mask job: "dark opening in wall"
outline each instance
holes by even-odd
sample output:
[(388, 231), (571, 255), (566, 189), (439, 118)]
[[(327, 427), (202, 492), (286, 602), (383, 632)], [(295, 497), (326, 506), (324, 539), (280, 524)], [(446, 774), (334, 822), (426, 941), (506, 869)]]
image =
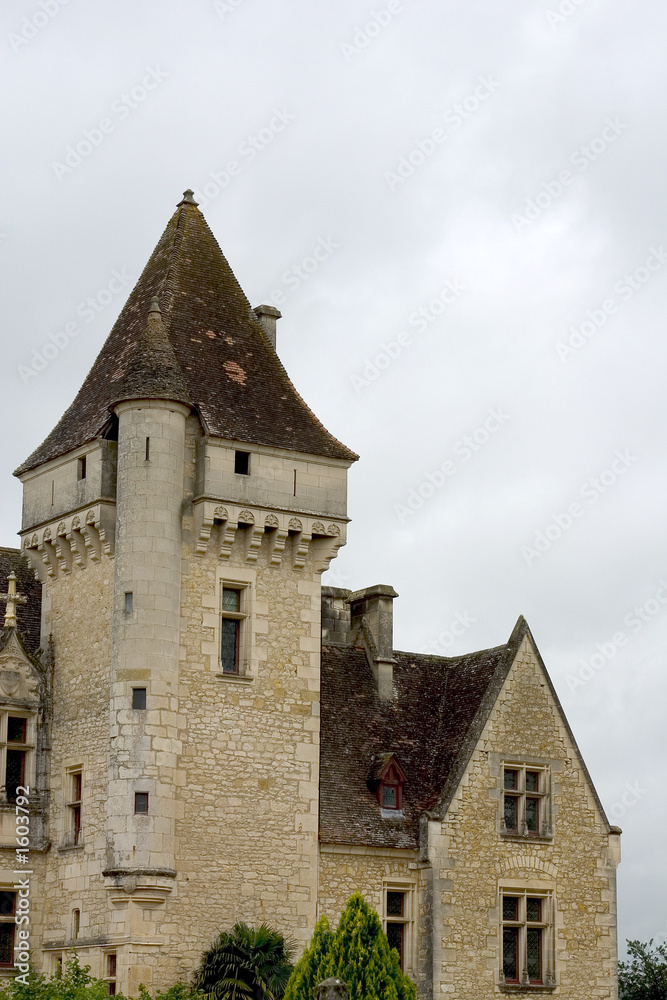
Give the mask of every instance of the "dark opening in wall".
[(235, 451), (235, 473), (243, 475), (250, 475), (250, 453), (242, 451)]

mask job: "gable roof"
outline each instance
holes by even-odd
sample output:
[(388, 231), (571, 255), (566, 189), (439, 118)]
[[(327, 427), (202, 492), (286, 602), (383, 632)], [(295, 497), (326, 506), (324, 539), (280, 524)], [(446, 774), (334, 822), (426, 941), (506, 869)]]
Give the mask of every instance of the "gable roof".
[[(504, 646), (454, 658), (394, 652), (395, 701), (380, 700), (365, 651), (353, 646), (322, 646), (320, 805), (320, 838), (327, 842), (417, 849), (419, 842), (419, 816), (434, 805), (449, 772), (455, 767), (462, 745), (505, 651)], [(383, 819), (375, 795), (368, 785), (370, 761), (388, 753), (394, 753), (408, 776), (403, 795), (403, 818)]]
[[(454, 658), (395, 652), (394, 679), (396, 697), (393, 701), (380, 700), (365, 650), (349, 645), (322, 645), (320, 804), (320, 840), (332, 843), (417, 849), (419, 845), (419, 817), (425, 813), (436, 820), (444, 817), (524, 639), (528, 636), (603, 819), (609, 822), (525, 619), (520, 616), (507, 644)], [(403, 817), (394, 819), (383, 817), (368, 782), (369, 763), (383, 754), (395, 753), (408, 775), (403, 792)]]
[(98, 438), (108, 421), (110, 407), (117, 402), (147, 319), (152, 297), (158, 296), (164, 327), (184, 381), (184, 388), (201, 417), (206, 433), (219, 437), (351, 461), (359, 457), (330, 434), (297, 393), (189, 190), (177, 207), (76, 398), (41, 446), (15, 471), (18, 475)]

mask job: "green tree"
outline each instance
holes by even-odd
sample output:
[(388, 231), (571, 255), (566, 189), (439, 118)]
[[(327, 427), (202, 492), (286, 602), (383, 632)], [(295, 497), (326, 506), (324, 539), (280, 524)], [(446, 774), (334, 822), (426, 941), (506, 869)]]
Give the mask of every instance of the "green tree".
[(390, 947), (377, 913), (371, 909), (361, 895), (355, 893), (347, 902), (334, 935), (321, 920), (318, 940), (313, 936), (310, 947), (297, 965), (286, 991), (286, 1000), (313, 1000), (314, 988), (324, 978), (337, 977), (347, 984), (349, 1000), (415, 1000), (416, 993), (414, 985), (401, 969), (398, 952)]
[(281, 934), (263, 924), (257, 928), (250, 928), (244, 923), (237, 923), (231, 932), (222, 932), (208, 951), (203, 954), (200, 964), (193, 977), (194, 987), (212, 995), (217, 1000), (280, 1000), (292, 971), (289, 945)]
[[(28, 982), (22, 982), (14, 977), (0, 992), (0, 1000), (108, 1000), (109, 991), (108, 983), (91, 976), (89, 966), (81, 967), (76, 954), (67, 962), (63, 971), (49, 978), (31, 969), (27, 976)], [(121, 1000), (126, 1000), (121, 994), (115, 994)]]
[(330, 962), (329, 955), (333, 939), (333, 934), (330, 929), (326, 916), (322, 916), (316, 925), (310, 944), (295, 967), (285, 990), (283, 1000), (304, 1000), (304, 998), (313, 998), (316, 986), (331, 975), (329, 970)]
[(663, 944), (653, 947), (653, 939), (646, 944), (636, 941), (627, 941), (627, 949), (631, 961), (619, 963), (619, 991), (621, 1000), (667, 1000), (667, 945)]

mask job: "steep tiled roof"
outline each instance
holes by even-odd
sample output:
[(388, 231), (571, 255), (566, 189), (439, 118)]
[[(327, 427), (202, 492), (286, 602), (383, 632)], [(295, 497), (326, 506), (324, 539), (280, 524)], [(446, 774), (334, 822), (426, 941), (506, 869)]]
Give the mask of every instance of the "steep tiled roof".
[(130, 354), (122, 377), (115, 382), (114, 390), (117, 402), (134, 399), (165, 399), (190, 404), (191, 400), (185, 384), (181, 370), (163, 324), (158, 300), (156, 296), (152, 301), (144, 329), (134, 345)]
[[(17, 604), (17, 617), (18, 629), (22, 636), (26, 648), (32, 653), (36, 653), (40, 645), (41, 602), (41, 583), (36, 579), (27, 559), (19, 550), (2, 547), (0, 551), (0, 593), (7, 593), (9, 576), (12, 571), (17, 575), (16, 591), (27, 598), (26, 604)], [(4, 601), (0, 606), (0, 629), (4, 620), (5, 606)]]
[(214, 436), (353, 461), (357, 456), (327, 432), (296, 391), (209, 228), (190, 194), (185, 193), (73, 403), (41, 446), (16, 471), (22, 473), (98, 437), (109, 417), (109, 407), (118, 401), (118, 388), (127, 377), (129, 362), (146, 322), (152, 297), (158, 297), (166, 330), (190, 397), (202, 417), (206, 432)]
[[(352, 645), (322, 645), (320, 812), (320, 838), (326, 842), (416, 849), (419, 842), (419, 815), (436, 803), (458, 763), (493, 681), (505, 666), (510, 644), (452, 659), (395, 651), (394, 679), (396, 698), (392, 701), (380, 701), (365, 651)], [(407, 776), (403, 798), (403, 819), (383, 819), (376, 796), (367, 785), (372, 762), (383, 754), (394, 753)]]

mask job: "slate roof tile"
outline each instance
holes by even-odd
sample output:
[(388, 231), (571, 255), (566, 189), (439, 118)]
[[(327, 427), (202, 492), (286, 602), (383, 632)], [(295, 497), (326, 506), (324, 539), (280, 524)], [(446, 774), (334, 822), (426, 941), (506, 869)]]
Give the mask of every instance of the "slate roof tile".
[(127, 377), (133, 351), (145, 325), (152, 297), (159, 297), (163, 323), (180, 368), (188, 395), (199, 412), (208, 435), (351, 461), (359, 457), (335, 438), (322, 425), (296, 391), (190, 192), (185, 193), (74, 401), (41, 446), (17, 470), (17, 475), (94, 440), (103, 430), (109, 418), (109, 409), (118, 399), (118, 387)]

